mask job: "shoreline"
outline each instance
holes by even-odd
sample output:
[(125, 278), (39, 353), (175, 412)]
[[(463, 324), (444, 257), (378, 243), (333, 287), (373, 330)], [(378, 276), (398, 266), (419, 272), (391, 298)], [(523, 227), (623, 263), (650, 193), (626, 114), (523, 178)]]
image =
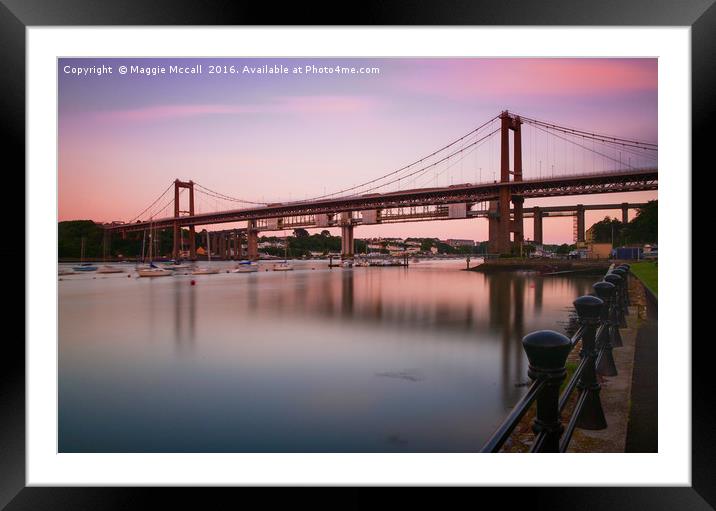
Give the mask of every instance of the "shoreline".
[(560, 259), (545, 258), (523, 259), (518, 259), (507, 258), (503, 259), (490, 259), (476, 266), (470, 267), (464, 271), (486, 272), (515, 271), (521, 270), (534, 271), (547, 275), (552, 274), (605, 272), (614, 261), (608, 260), (598, 260)]

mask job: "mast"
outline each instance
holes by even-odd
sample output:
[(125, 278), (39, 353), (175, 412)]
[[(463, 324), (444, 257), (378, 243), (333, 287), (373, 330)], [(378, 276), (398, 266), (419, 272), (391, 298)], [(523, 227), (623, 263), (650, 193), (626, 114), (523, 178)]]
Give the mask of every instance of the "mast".
[(81, 246), (80, 263), (83, 263), (84, 261), (85, 239), (83, 236), (81, 239)]
[(152, 228), (152, 222), (153, 220), (150, 216), (149, 242), (150, 240), (149, 247), (149, 260), (150, 264), (152, 263), (153, 259), (153, 246), (154, 240)]
[(210, 238), (211, 237), (209, 232), (207, 229), (207, 250), (208, 260), (210, 263), (211, 259), (211, 255)]

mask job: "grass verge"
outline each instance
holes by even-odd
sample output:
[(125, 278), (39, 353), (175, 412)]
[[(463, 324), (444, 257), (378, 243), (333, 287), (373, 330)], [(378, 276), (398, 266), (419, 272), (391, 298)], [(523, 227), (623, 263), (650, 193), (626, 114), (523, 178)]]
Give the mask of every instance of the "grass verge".
[(648, 288), (658, 297), (658, 263), (655, 261), (645, 261), (631, 264), (630, 269), (640, 280)]

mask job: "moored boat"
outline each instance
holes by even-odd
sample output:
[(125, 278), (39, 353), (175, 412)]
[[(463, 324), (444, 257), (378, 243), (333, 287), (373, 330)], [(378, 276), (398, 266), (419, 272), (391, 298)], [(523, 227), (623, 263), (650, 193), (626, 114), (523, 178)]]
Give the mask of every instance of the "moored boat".
[(124, 269), (118, 268), (111, 266), (102, 266), (97, 269), (97, 273), (100, 274), (124, 273)]
[(89, 263), (81, 263), (80, 265), (74, 266), (71, 268), (75, 271), (88, 272), (93, 271), (97, 271), (98, 267)]
[(231, 273), (247, 273), (258, 272), (258, 264), (247, 261), (241, 261), (237, 266)]
[(165, 269), (161, 268), (152, 267), (148, 268), (141, 268), (136, 270), (139, 277), (153, 277), (170, 276), (174, 273), (170, 270)]
[(220, 273), (218, 268), (210, 268), (206, 267), (208, 268), (196, 268), (196, 269), (192, 271), (192, 275), (205, 275), (216, 274)]

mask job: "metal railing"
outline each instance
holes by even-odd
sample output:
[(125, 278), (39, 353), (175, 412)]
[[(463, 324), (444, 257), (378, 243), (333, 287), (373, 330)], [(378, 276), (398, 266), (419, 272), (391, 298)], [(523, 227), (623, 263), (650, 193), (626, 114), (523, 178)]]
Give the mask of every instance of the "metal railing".
[[(612, 353), (612, 349), (623, 346), (619, 328), (626, 326), (625, 316), (628, 312), (628, 281), (629, 265), (625, 264), (609, 270), (603, 280), (593, 285), (595, 294), (578, 297), (573, 303), (578, 316), (579, 328), (571, 338), (551, 330), (536, 331), (525, 336), (522, 341), (529, 363), (528, 375), (532, 380), (531, 386), (480, 451), (483, 452), (499, 452), (533, 404), (537, 403), (532, 429), (535, 435), (530, 452), (566, 452), (575, 429), (598, 430), (607, 429), (607, 424), (601, 404), (599, 376), (617, 376), (617, 370)], [(561, 393), (560, 388), (567, 374), (566, 363), (568, 355), (581, 340), (580, 362)], [(562, 419), (562, 412), (566, 409), (575, 390), (579, 392), (575, 404), (565, 426)]]

